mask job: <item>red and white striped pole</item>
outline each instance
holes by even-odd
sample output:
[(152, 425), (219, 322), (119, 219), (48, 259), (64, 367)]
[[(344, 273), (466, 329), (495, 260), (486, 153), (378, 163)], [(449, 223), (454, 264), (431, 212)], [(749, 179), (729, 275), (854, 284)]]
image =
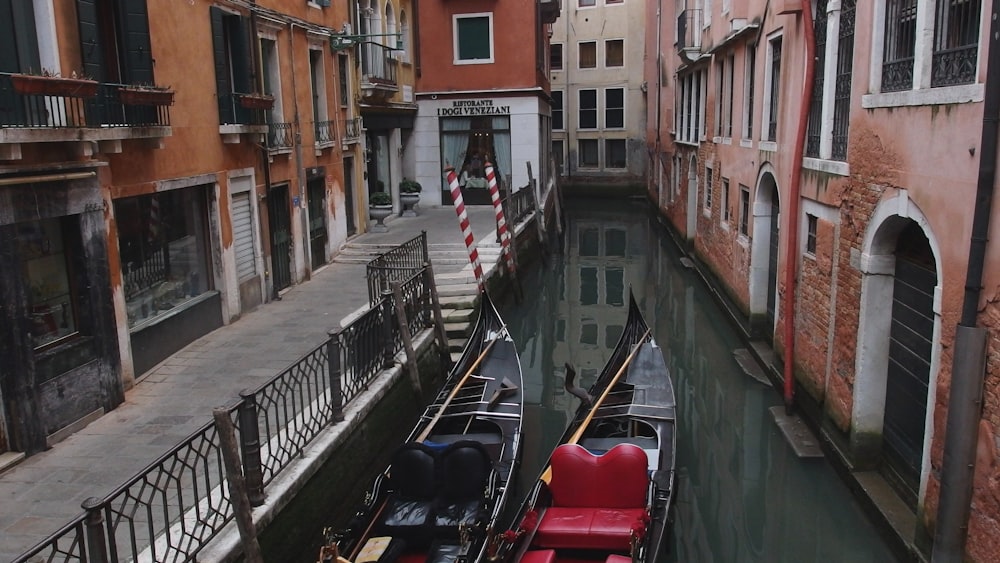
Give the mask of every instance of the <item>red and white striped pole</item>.
[(462, 196), (460, 187), (454, 167), (450, 166), (445, 168), (445, 176), (450, 188), (453, 202), (460, 224), (467, 249), (479, 290), (483, 291), (483, 272), (473, 234), (470, 225)]
[(493, 164), (487, 161), (485, 170), (490, 194), (496, 217), (497, 228), (501, 243), (502, 252), (505, 257), (508, 270), (513, 275), (515, 266), (510, 248), (510, 234), (508, 231), (494, 171)]

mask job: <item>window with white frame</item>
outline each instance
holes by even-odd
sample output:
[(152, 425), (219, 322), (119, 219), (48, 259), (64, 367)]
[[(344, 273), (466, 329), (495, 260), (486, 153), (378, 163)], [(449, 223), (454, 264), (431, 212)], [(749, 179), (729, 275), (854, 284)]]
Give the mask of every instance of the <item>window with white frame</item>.
[(564, 92), (560, 90), (554, 90), (551, 92), (552, 102), (551, 108), (552, 116), (552, 128), (557, 131), (565, 129), (564, 118)]
[(705, 83), (707, 79), (707, 70), (697, 70), (678, 77), (677, 82), (681, 93), (676, 99), (677, 106), (676, 114), (679, 118), (677, 122), (677, 140), (681, 142), (696, 143), (701, 139), (704, 133), (705, 121)]
[(806, 250), (806, 254), (809, 256), (815, 257), (817, 245), (817, 227), (818, 221), (817, 216), (811, 214), (807, 214)]
[(578, 67), (581, 69), (593, 69), (597, 67), (597, 42), (594, 41), (578, 42)]
[(733, 82), (733, 72), (734, 56), (730, 54), (723, 57), (718, 57), (716, 65), (716, 135), (725, 138), (732, 138)]
[(405, 11), (401, 11), (399, 19), (400, 42), (402, 49), (397, 57), (404, 62), (410, 62), (410, 53), (412, 48), (411, 43), (411, 34), (409, 22), (407, 15)]
[(620, 67), (624, 67), (624, 41), (621, 39), (614, 39), (610, 40), (605, 40), (605, 67), (609, 68)]
[(597, 139), (578, 139), (578, 164), (580, 168), (595, 168), (599, 167), (599, 143)]
[(563, 70), (563, 45), (560, 43), (554, 43), (550, 45), (550, 70)]
[(324, 49), (318, 44), (312, 44), (309, 50), (311, 92), (312, 96), (313, 117), (316, 143), (329, 142), (332, 138), (332, 132), (329, 120), (329, 110), (327, 102), (325, 73), (324, 68)]
[(853, 67), (856, 0), (841, 0), (839, 10), (827, 12), (828, 0), (818, 0), (815, 20), (816, 52), (817, 65), (808, 121), (805, 155), (826, 160), (846, 160), (849, 124)]
[(578, 124), (579, 129), (597, 129), (598, 125), (598, 110), (597, 89), (581, 89), (578, 94), (579, 99), (578, 108)]
[(605, 139), (605, 167), (610, 168), (623, 169), (627, 167), (626, 139)]
[(277, 34), (272, 30), (260, 29), (259, 36), (263, 82), (263, 93), (274, 97), (274, 102), (268, 113), (268, 123), (284, 123), (282, 107), (280, 68), (277, 45)]
[(881, 47), (881, 53), (872, 53), (881, 68), (875, 74), (878, 84), (872, 89), (882, 93), (971, 84), (976, 82), (978, 70), (978, 52), (982, 6), (981, 0), (887, 0), (877, 5), (875, 16), (875, 47)]
[(777, 137), (779, 110), (779, 98), (781, 82), (780, 78), (781, 64), (782, 36), (778, 35), (768, 40), (767, 56), (765, 72), (765, 79), (766, 85), (763, 124), (763, 141), (776, 141)]
[(743, 127), (742, 139), (753, 139), (754, 119), (755, 86), (756, 70), (756, 54), (757, 44), (753, 43), (746, 44), (745, 55), (745, 78), (744, 82)]
[[(391, 2), (387, 2), (385, 8), (386, 35), (377, 39), (381, 44), (392, 48), (396, 47), (396, 41), (395, 34), (397, 33), (395, 12)], [(398, 52), (394, 50), (389, 50), (389, 56), (396, 57)]]
[(739, 231), (739, 235), (748, 236), (750, 217), (750, 192), (749, 187), (740, 183)]
[(578, 2), (578, 7), (592, 7), (596, 6), (596, 0), (577, 0)]
[(721, 190), (722, 220), (723, 224), (728, 224), (730, 220), (730, 180), (727, 178), (721, 178)]
[(624, 116), (625, 118), (625, 103), (624, 88), (606, 88), (604, 91), (605, 97), (604, 102), (605, 120), (604, 127), (608, 129), (619, 129), (625, 127)]
[(482, 64), (494, 62), (493, 39), (493, 13), (476, 13), (474, 14), (457, 14), (453, 16), (454, 27), (453, 45), (455, 58), (454, 64)]
[(564, 140), (552, 140), (552, 155), (555, 162), (556, 172), (559, 175), (563, 174), (565, 158), (564, 151)]
[(706, 215), (710, 215), (713, 201), (713, 168), (709, 166), (706, 166), (705, 173), (705, 182), (703, 198), (703, 206)]

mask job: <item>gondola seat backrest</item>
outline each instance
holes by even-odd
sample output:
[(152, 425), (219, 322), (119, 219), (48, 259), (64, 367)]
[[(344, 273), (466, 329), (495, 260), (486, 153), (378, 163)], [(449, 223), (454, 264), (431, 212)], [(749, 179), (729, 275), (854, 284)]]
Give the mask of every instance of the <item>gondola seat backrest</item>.
[(387, 500), (377, 531), (382, 535), (399, 537), (412, 541), (426, 540), (427, 530), (434, 507), (437, 485), (436, 456), (434, 450), (421, 443), (409, 442), (402, 445), (392, 456), (389, 475), (389, 485), (392, 491)]
[(435, 525), (439, 528), (439, 532), (447, 534), (452, 529), (457, 534), (458, 526), (463, 523), (472, 523), (478, 518), (485, 504), (487, 486), (493, 469), (491, 457), (481, 443), (471, 441), (459, 441), (450, 445), (439, 454), (438, 462), (439, 474), (439, 484), (435, 509)]
[(558, 549), (569, 548), (612, 550), (621, 551), (629, 549), (635, 528), (644, 526), (647, 519), (646, 498), (649, 482), (647, 457), (644, 451), (634, 444), (619, 444), (600, 456), (591, 453), (581, 446), (574, 444), (565, 444), (556, 448), (550, 460), (552, 478), (548, 481), (553, 503), (544, 513), (539, 524), (534, 543), (537, 547)]

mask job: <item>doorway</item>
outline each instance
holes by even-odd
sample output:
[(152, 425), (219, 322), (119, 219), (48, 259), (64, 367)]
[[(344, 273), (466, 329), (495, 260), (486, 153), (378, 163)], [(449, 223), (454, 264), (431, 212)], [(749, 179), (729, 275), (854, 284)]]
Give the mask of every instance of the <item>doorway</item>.
[(279, 291), (291, 286), (291, 254), (292, 250), (291, 221), (288, 198), (288, 184), (282, 184), (269, 188), (267, 202), (270, 233), (272, 284), (272, 295), (277, 299)]
[(309, 238), (310, 244), (311, 266), (314, 270), (326, 264), (327, 229), (326, 224), (326, 201), (325, 178), (321, 176), (307, 180)]

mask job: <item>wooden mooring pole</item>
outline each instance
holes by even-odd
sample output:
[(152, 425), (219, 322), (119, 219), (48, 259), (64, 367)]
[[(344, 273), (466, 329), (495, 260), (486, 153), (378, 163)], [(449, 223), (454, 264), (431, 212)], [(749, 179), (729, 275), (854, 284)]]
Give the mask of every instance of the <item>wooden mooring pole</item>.
[(228, 409), (222, 408), (214, 408), (213, 415), (220, 442), (220, 447), (225, 466), (231, 501), (244, 552), (244, 561), (251, 563), (264, 563), (256, 534), (256, 528), (253, 521), (252, 510), (245, 480), (240, 465), (240, 457), (234, 425), (230, 417)]

